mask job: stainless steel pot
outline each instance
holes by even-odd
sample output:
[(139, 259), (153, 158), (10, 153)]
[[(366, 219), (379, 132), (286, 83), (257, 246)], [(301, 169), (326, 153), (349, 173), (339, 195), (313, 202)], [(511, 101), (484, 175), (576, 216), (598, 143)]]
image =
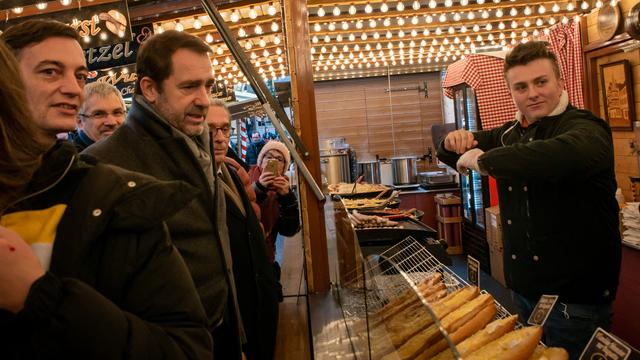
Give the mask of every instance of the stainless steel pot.
[(416, 182), (417, 169), (416, 158), (414, 155), (409, 157), (395, 157), (390, 160), (392, 161), (393, 173), (394, 185), (398, 185), (415, 184)]
[(381, 180), (380, 173), (380, 161), (364, 161), (358, 162), (359, 168), (359, 173), (362, 173), (366, 182), (373, 184), (379, 184)]
[(327, 179), (328, 184), (336, 184), (342, 182), (348, 183), (351, 182), (350, 175), (350, 162), (348, 153), (341, 153), (343, 154), (321, 155), (320, 159), (321, 170)]

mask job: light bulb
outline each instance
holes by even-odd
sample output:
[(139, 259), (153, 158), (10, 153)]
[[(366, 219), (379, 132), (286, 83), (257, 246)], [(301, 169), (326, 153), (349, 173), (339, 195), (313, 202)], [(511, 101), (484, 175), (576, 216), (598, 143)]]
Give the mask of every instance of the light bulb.
[(342, 31), (343, 30), (348, 30), (349, 28), (349, 26), (347, 22), (343, 21), (341, 24)]
[(194, 29), (198, 30), (201, 29), (202, 25), (202, 24), (198, 18), (196, 16), (194, 19), (193, 25)]
[(234, 23), (239, 21), (239, 13), (235, 10), (231, 12), (230, 19)]
[(332, 12), (334, 16), (339, 16), (341, 13), (340, 7), (336, 6), (333, 8), (333, 12)]
[(447, 19), (446, 15), (443, 12), (439, 17), (439, 21), (441, 22), (445, 22)]
[(581, 4), (581, 9), (583, 10), (587, 10), (589, 8), (589, 4), (585, 1), (584, 0)]
[(597, 0), (595, 4), (596, 9), (597, 8), (601, 8), (603, 5), (602, 1), (601, 0)]
[(37, 4), (35, 5), (37, 9), (42, 10), (46, 9), (48, 5), (48, 3), (46, 2), (37, 2), (39, 3), (35, 3)]
[(373, 10), (372, 6), (369, 4), (371, 3), (367, 3), (364, 10), (365, 10), (365, 13), (370, 14)]
[(318, 32), (321, 31), (321, 27), (320, 24), (316, 23), (314, 25), (314, 31)]
[(433, 9), (434, 8), (438, 5), (437, 4), (435, 0), (430, 0), (428, 4), (429, 7)]
[(356, 27), (357, 29), (361, 29), (363, 28), (363, 24), (362, 20), (358, 20), (356, 23)]
[(263, 29), (262, 28), (259, 24), (255, 26), (254, 31), (255, 34), (261, 34), (263, 33)]
[(271, 2), (267, 10), (268, 15), (273, 16), (277, 13), (277, 9), (275, 7)]
[(569, 2), (567, 6), (567, 11), (573, 11), (574, 9), (574, 7), (573, 2)]
[(518, 12), (516, 8), (515, 7), (510, 10), (510, 15), (513, 16), (517, 16)]
[(411, 20), (411, 22), (413, 25), (417, 25), (419, 21), (418, 17), (417, 16), (413, 16)]
[(357, 12), (357, 10), (355, 6), (354, 5), (350, 5), (349, 9), (348, 10), (349, 14), (351, 15), (355, 15)]
[(271, 27), (271, 31), (273, 32), (277, 32), (279, 29), (279, 25), (274, 21), (273, 23), (272, 21)]
[(381, 6), (380, 5), (380, 10), (382, 13), (386, 13), (388, 10), (388, 4), (387, 6), (386, 2), (383, 2)]
[(538, 13), (540, 14), (544, 14), (546, 11), (546, 7), (545, 9), (544, 5), (540, 5), (538, 8)]
[(532, 11), (531, 9), (528, 5), (526, 8), (525, 6), (524, 13), (524, 14), (528, 16), (529, 14), (530, 16)]
[(399, 26), (403, 26), (405, 23), (405, 22), (404, 18), (401, 17), (397, 19), (397, 23)]
[(469, 0), (461, 0), (460, 3), (461, 6), (467, 6), (469, 2), (467, 1)]
[(71, 4), (72, 0), (60, 0), (60, 2), (63, 6), (67, 6)]
[(176, 20), (175, 30), (179, 31), (180, 32), (184, 31), (184, 27), (182, 23), (181, 24), (180, 20)]
[(335, 23), (331, 22), (333, 23), (331, 23), (328, 25), (328, 29), (331, 31), (334, 31), (335, 29)]
[(246, 50), (250, 50), (252, 47), (252, 42), (249, 40), (245, 42), (244, 46)]
[(264, 38), (260, 38), (258, 45), (259, 45), (259, 46), (264, 48), (266, 45), (266, 40), (265, 42)]
[(412, 4), (412, 8), (415, 10), (419, 10), (420, 8), (420, 2), (418, 0), (414, 0), (414, 2)]
[(16, 14), (21, 14), (24, 10), (24, 8), (22, 7), (16, 7), (12, 9), (12, 13), (13, 12)]
[(495, 16), (499, 18), (503, 16), (503, 12), (502, 9), (497, 9), (495, 13)]
[(445, 0), (444, 5), (445, 3), (445, 7), (451, 7), (453, 5), (453, 1), (451, 0)]
[(557, 13), (558, 12), (560, 11), (560, 8), (557, 3), (554, 3), (553, 8), (552, 6), (552, 11)]
[(252, 7), (251, 5), (249, 13), (249, 17), (252, 19), (256, 19), (258, 16), (258, 14), (253, 5)]
[(242, 26), (238, 31), (238, 36), (241, 37), (245, 37), (247, 35), (245, 30)]
[(318, 9), (317, 14), (318, 17), (324, 17), (326, 13), (325, 12), (324, 8), (321, 5)]
[(475, 19), (475, 13), (472, 11), (470, 11), (467, 16), (468, 19), (471, 20)]

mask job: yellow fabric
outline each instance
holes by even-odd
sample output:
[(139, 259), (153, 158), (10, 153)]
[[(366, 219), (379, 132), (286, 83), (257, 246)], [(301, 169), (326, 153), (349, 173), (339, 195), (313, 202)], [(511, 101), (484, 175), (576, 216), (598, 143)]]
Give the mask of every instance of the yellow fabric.
[(14, 231), (20, 235), (24, 241), (30, 245), (39, 244), (53, 244), (56, 236), (57, 227), (66, 209), (67, 204), (58, 204), (46, 209), (25, 211), (17, 212), (3, 215), (0, 219), (0, 225), (8, 228)]

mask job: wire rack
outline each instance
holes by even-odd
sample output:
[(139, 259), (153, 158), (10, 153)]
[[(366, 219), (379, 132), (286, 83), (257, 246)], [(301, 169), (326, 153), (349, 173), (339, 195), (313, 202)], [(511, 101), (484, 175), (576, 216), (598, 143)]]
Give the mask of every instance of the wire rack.
[[(368, 337), (369, 316), (397, 297), (407, 293), (411, 288), (424, 304), (425, 316), (431, 316), (450, 346), (454, 348), (453, 344), (428, 305), (417, 290), (416, 285), (429, 276), (435, 273), (440, 273), (448, 292), (470, 285), (438, 260), (419, 242), (412, 237), (408, 237), (379, 255), (369, 256), (364, 263), (364, 269), (360, 269), (359, 275), (352, 277), (353, 281), (344, 284), (340, 291), (340, 297), (343, 313), (355, 352), (358, 358), (370, 359), (371, 342), (379, 340)], [(511, 315), (501, 304), (495, 302), (497, 311), (495, 319), (507, 317)]]

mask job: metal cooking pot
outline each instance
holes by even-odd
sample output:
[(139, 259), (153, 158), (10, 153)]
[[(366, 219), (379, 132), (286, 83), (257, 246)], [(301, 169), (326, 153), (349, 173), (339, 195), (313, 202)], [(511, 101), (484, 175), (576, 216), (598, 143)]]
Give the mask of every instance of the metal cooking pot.
[(625, 22), (625, 30), (632, 38), (636, 39), (640, 39), (640, 3), (636, 3), (629, 11), (626, 17)]
[(372, 184), (378, 184), (381, 182), (380, 169), (380, 161), (364, 161), (358, 162), (359, 168), (359, 172), (363, 174), (365, 181)]
[(397, 157), (391, 158), (393, 170), (394, 185), (398, 185), (415, 184), (416, 182), (417, 169), (416, 158), (415, 156), (410, 156), (408, 157)]
[(320, 157), (320, 161), (321, 171), (323, 172), (327, 179), (328, 184), (336, 184), (342, 182), (348, 183), (351, 181), (350, 176), (350, 162), (348, 153), (341, 153), (343, 154), (324, 155)]

